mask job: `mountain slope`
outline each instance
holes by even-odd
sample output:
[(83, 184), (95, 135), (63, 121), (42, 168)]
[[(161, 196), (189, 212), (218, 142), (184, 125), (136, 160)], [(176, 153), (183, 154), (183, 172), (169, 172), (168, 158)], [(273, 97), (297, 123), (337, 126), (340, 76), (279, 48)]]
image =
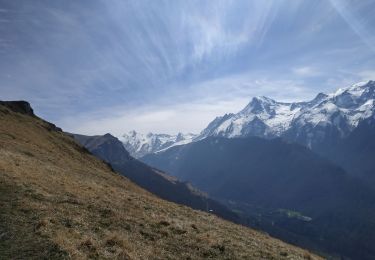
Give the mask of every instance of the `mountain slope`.
[(109, 134), (101, 136), (87, 136), (74, 134), (74, 138), (96, 156), (110, 164), (118, 172), (127, 177), (136, 184), (162, 198), (176, 203), (186, 205), (198, 210), (209, 211), (225, 219), (235, 222), (239, 222), (239, 217), (221, 204), (209, 198), (204, 194), (195, 189), (189, 183), (177, 181), (177, 179), (167, 175), (160, 171), (152, 168), (141, 162), (131, 157), (118, 139)]
[(161, 169), (183, 180), (187, 180), (213, 197), (226, 201), (229, 206), (252, 217), (251, 224), (255, 223), (269, 232), (295, 243), (313, 248), (359, 259), (372, 259), (375, 255), (374, 247), (375, 233), (364, 230), (374, 230), (375, 226), (372, 220), (375, 216), (375, 194), (359, 182), (351, 178), (340, 168), (301, 145), (287, 143), (280, 139), (269, 140), (258, 138), (225, 138), (211, 137), (200, 141), (181, 146), (171, 148), (164, 152), (145, 156), (142, 160), (150, 165)]
[(0, 247), (1, 257), (7, 259), (62, 259), (66, 258), (83, 259), (91, 258), (108, 259), (199, 259), (207, 258), (226, 259), (307, 259), (317, 258), (307, 252), (260, 233), (222, 220), (212, 215), (159, 199), (135, 185), (115, 172), (80, 146), (69, 136), (36, 117), (12, 111), (7, 107), (0, 105), (0, 206)]
[(287, 103), (279, 102), (266, 97), (256, 97), (242, 110), (238, 113), (234, 114), (227, 114), (212, 121), (201, 133), (197, 138), (199, 140), (209, 136), (234, 137), (241, 137), (256, 136), (266, 138), (283, 137), (289, 140), (303, 144), (311, 148), (320, 147), (322, 143), (333, 144), (339, 139), (348, 135), (361, 121), (374, 115), (375, 111), (375, 81), (368, 81), (370, 82), (356, 84), (350, 87), (337, 90), (336, 92), (328, 95), (322, 93), (318, 94), (316, 98), (308, 102)]
[(119, 140), (110, 134), (106, 134), (102, 136), (88, 136), (76, 134), (71, 134), (80, 144), (86, 148), (92, 153), (101, 159), (109, 163), (120, 163), (129, 161), (133, 160), (128, 151), (127, 151)]
[(342, 139), (335, 145), (325, 149), (321, 149), (322, 154), (344, 168), (348, 173), (365, 181), (372, 187), (375, 188), (375, 160), (374, 162), (375, 154), (375, 118), (370, 118), (361, 122), (355, 130), (346, 137)]
[(139, 133), (135, 131), (129, 131), (131, 132), (122, 135), (120, 139), (123, 143), (126, 150), (130, 152), (133, 157), (138, 158), (150, 153), (154, 153), (163, 150), (167, 149), (176, 145), (180, 145), (188, 143), (192, 141), (196, 136), (195, 134), (184, 134), (180, 133), (176, 135), (161, 134), (157, 134), (149, 133), (146, 135)]

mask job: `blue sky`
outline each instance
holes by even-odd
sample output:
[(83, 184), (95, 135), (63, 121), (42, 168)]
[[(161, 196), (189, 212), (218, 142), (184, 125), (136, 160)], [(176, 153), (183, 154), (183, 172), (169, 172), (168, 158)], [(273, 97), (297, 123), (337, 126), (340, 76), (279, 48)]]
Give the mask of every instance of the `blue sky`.
[(275, 0), (199, 1), (83, 0), (79, 1), (67, 0), (0, 0), (0, 91), (2, 100), (24, 99), (29, 101), (39, 115), (69, 131), (86, 134), (102, 134), (108, 132), (118, 135), (133, 129), (142, 132), (199, 132), (216, 116), (240, 110), (255, 96), (263, 95), (282, 101), (297, 101), (311, 99), (319, 92), (330, 92), (340, 87), (375, 78), (375, 0)]

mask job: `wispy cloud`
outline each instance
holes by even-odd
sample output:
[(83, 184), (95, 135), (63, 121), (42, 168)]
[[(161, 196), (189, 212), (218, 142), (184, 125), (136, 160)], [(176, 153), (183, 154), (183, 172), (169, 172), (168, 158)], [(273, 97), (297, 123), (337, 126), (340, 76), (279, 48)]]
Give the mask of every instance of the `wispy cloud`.
[(331, 3), (337, 11), (347, 23), (350, 27), (367, 46), (375, 53), (375, 38), (373, 29), (367, 24), (365, 19), (359, 15), (354, 12), (362, 7), (363, 8), (374, 8), (374, 3), (371, 4), (369, 1), (362, 1), (357, 3), (357, 6), (353, 6), (352, 2), (345, 0), (330, 0)]
[(375, 19), (370, 11), (374, 1), (363, 0), (360, 4), (348, 1), (292, 1), (286, 0), (224, 1), (141, 1), (104, 0), (61, 2), (33, 1), (21, 0), (16, 1), (2, 1), (0, 5), (0, 87), (2, 99), (25, 99), (30, 101), (40, 115), (59, 124), (65, 128), (89, 133), (112, 131), (119, 133), (132, 128), (144, 131), (159, 131), (167, 132), (192, 131), (196, 132), (216, 116), (226, 112), (235, 112), (240, 109), (254, 96), (263, 95), (283, 101), (307, 100), (318, 92), (331, 90), (346, 82), (350, 83), (372, 77), (375, 64), (374, 53), (367, 44), (373, 45)]
[(297, 67), (292, 70), (294, 74), (299, 75), (297, 76), (307, 77), (311, 77), (319, 75), (320, 73), (317, 69), (309, 66), (303, 66), (301, 67)]
[(148, 105), (130, 109), (126, 107), (116, 107), (117, 112), (111, 111), (104, 115), (102, 110), (98, 113), (85, 114), (62, 118), (57, 124), (62, 125), (66, 131), (91, 135), (98, 134), (103, 134), (109, 132), (119, 137), (124, 133), (134, 129), (144, 133), (152, 132), (159, 133), (169, 133), (173, 134), (179, 132), (189, 132), (198, 133), (214, 118), (225, 113), (238, 111), (248, 100), (244, 98), (238, 98), (225, 101), (207, 102), (207, 100), (196, 101), (192, 103), (153, 105)]

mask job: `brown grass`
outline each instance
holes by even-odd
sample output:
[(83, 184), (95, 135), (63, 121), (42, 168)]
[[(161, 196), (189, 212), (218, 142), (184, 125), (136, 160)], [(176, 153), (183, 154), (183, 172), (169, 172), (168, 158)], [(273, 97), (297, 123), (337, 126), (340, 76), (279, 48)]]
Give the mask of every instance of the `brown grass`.
[(12, 112), (0, 106), (0, 253), (0, 258), (38, 259), (42, 258), (105, 259), (301, 259), (320, 259), (310, 253), (272, 238), (267, 235), (220, 219), (208, 213), (193, 210), (187, 207), (164, 201), (138, 187), (125, 178), (111, 171), (108, 166), (83, 150), (68, 136), (61, 132), (46, 130), (46, 123), (38, 119)]

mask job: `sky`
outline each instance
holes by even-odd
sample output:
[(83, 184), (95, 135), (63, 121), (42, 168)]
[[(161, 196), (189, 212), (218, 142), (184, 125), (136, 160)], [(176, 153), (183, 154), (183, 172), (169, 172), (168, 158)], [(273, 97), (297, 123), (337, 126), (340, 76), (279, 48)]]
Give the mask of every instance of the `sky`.
[(255, 96), (265, 96), (281, 101), (293, 102), (311, 99), (320, 92), (329, 93), (338, 88), (375, 78), (375, 0), (241, 0), (231, 1), (209, 0), (143, 0), (53, 0), (0, 0), (0, 100), (26, 100), (30, 102), (37, 115), (60, 126), (66, 131), (90, 135), (111, 133), (117, 136), (134, 129), (139, 132), (169, 133), (186, 132), (198, 133), (217, 116), (241, 110)]

